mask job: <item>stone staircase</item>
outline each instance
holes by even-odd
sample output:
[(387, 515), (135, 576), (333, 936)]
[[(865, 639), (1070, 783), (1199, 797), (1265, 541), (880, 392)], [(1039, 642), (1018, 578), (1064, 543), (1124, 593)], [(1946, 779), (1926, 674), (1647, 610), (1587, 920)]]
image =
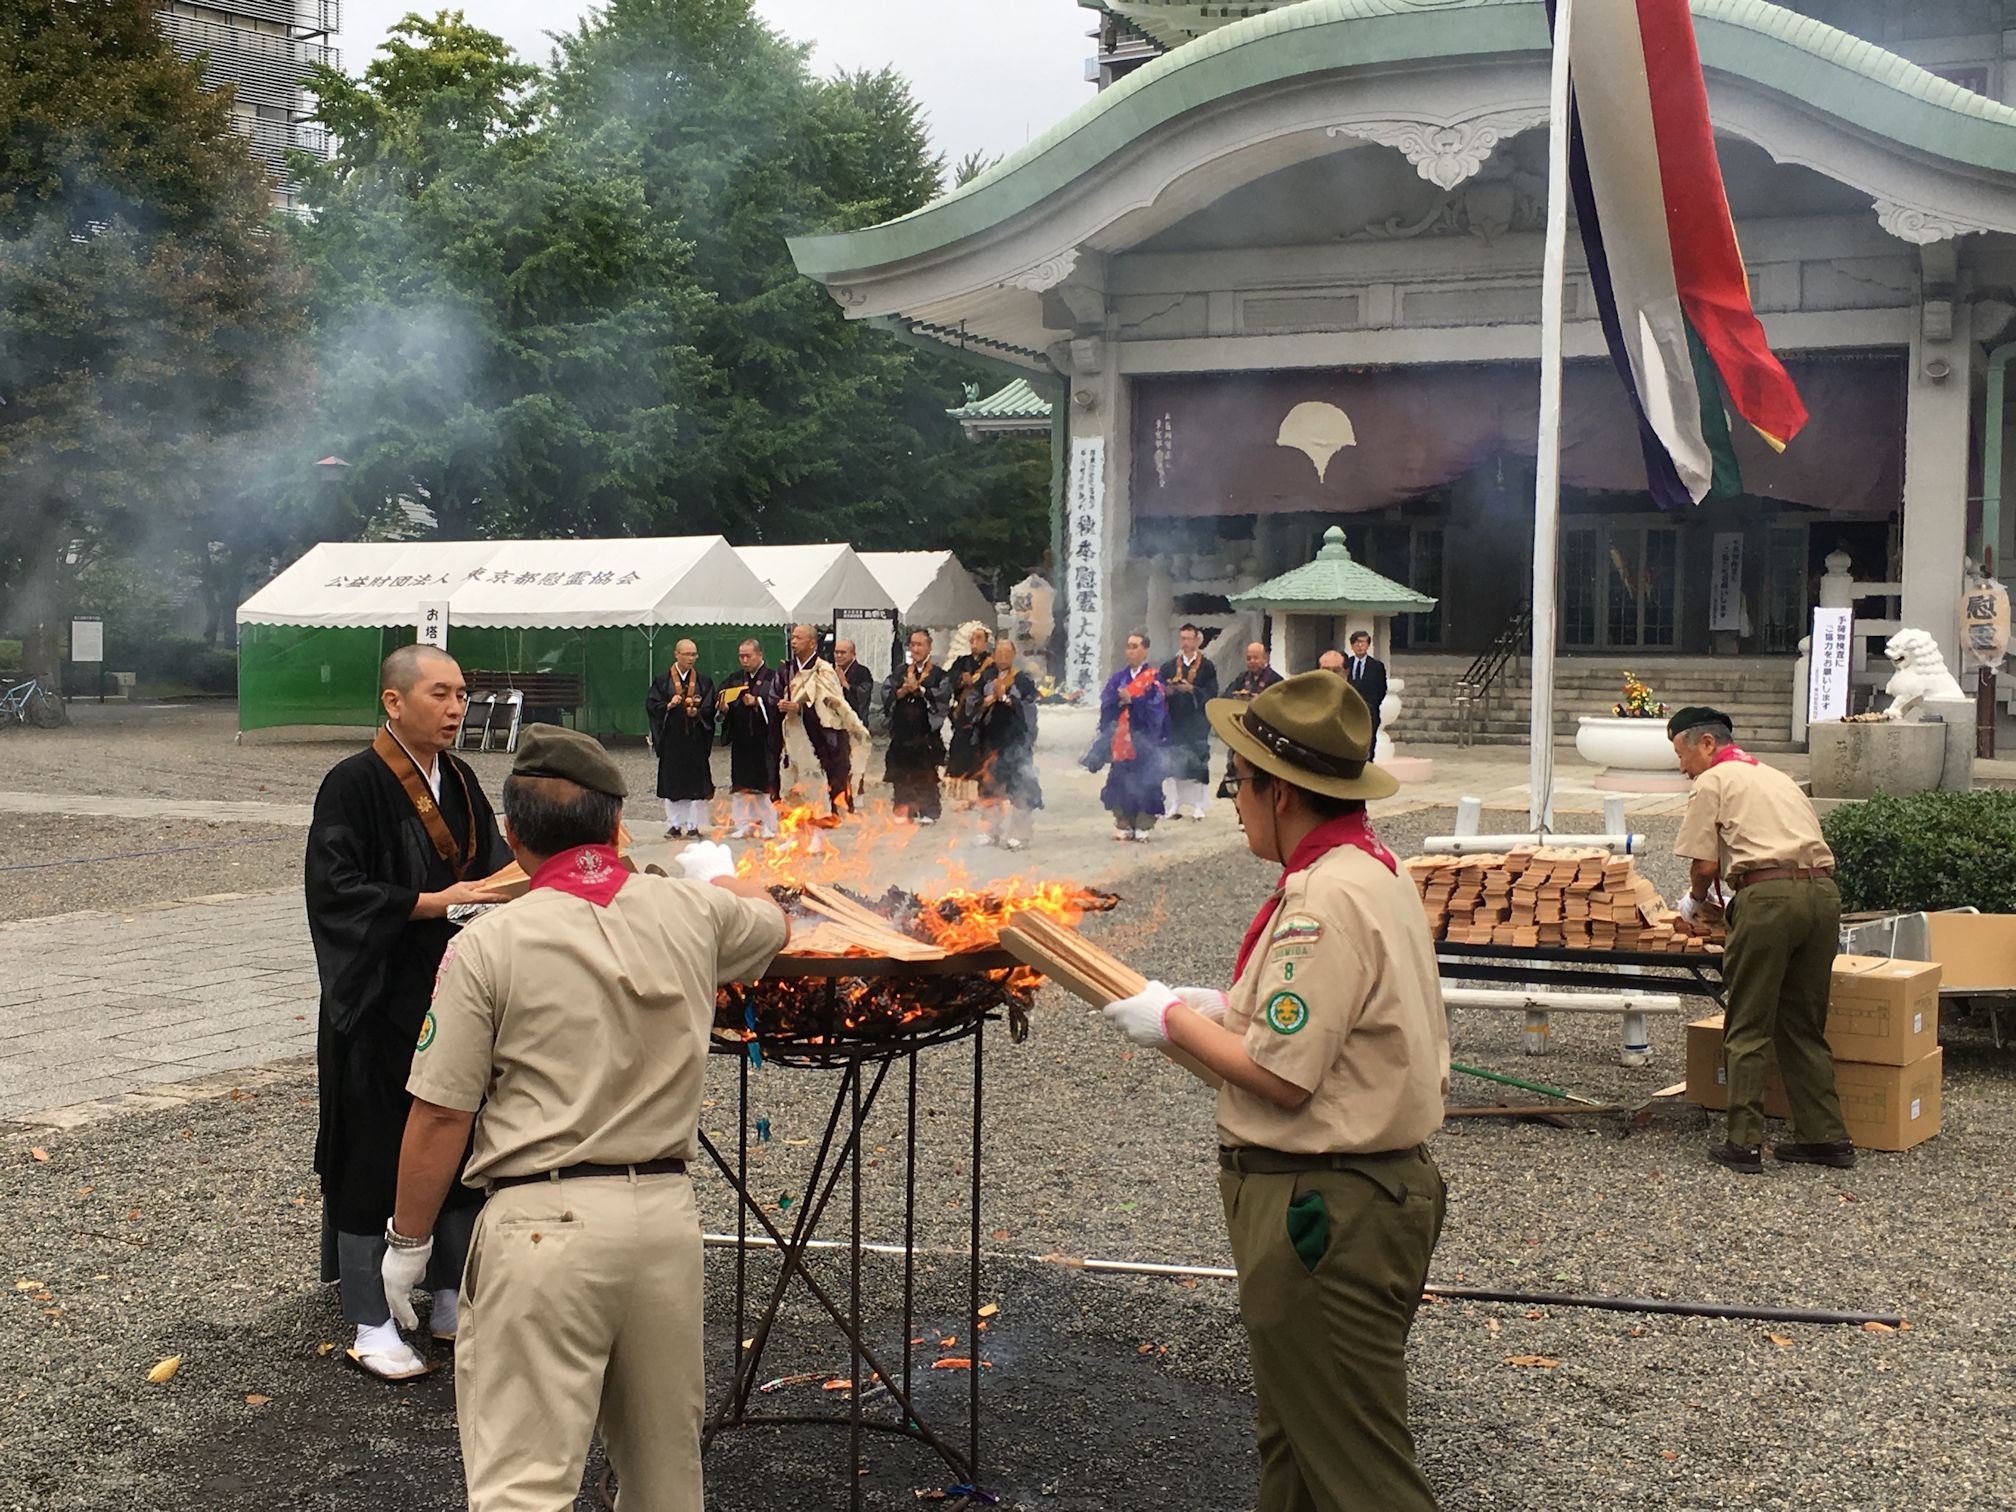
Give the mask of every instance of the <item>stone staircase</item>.
[[(1655, 698), (1675, 709), (1691, 704), (1711, 705), (1733, 716), (1740, 744), (1757, 751), (1803, 750), (1791, 740), (1791, 710), (1794, 664), (1790, 657), (1576, 657), (1556, 660), (1554, 718), (1556, 739), (1573, 741), (1579, 715), (1609, 715), (1627, 671), (1650, 683)], [(1454, 697), (1457, 682), (1470, 665), (1470, 657), (1400, 653), (1391, 660), (1391, 675), (1406, 682), (1396, 734), (1400, 744), (1455, 744), (1462, 724)], [(1523, 658), (1503, 673), (1478, 721), (1473, 738), (1478, 745), (1527, 745), (1530, 698), (1529, 663)]]

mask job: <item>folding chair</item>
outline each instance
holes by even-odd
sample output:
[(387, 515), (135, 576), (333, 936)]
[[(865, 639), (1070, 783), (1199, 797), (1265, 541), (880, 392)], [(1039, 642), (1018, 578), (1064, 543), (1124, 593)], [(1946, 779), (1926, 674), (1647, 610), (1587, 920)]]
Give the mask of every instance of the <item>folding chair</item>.
[(487, 750), (488, 727), (495, 711), (496, 695), (492, 693), (471, 695), (463, 723), (457, 733), (456, 750)]
[(501, 750), (508, 753), (515, 752), (520, 733), (524, 696), (521, 690), (513, 689), (496, 695), (497, 704), (485, 736), (484, 750)]

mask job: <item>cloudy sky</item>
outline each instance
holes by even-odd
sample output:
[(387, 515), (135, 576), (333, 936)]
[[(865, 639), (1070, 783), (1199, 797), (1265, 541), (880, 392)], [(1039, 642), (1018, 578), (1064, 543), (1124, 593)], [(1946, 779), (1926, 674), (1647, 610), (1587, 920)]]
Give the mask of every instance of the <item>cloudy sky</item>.
[[(1095, 17), (1069, 0), (757, 0), (757, 10), (782, 33), (817, 45), (813, 63), (821, 72), (892, 64), (909, 78), (928, 116), (937, 146), (953, 161), (972, 149), (997, 154), (1015, 149), (1090, 96), (1091, 86), (1083, 82), (1083, 62), (1094, 50), (1087, 33)], [(470, 22), (500, 34), (523, 55), (544, 62), (549, 31), (568, 30), (591, 6), (584, 0), (457, 0)], [(408, 0), (344, 0), (344, 31), (337, 40), (346, 70), (360, 72), (391, 26), (413, 8), (430, 13), (436, 6)]]

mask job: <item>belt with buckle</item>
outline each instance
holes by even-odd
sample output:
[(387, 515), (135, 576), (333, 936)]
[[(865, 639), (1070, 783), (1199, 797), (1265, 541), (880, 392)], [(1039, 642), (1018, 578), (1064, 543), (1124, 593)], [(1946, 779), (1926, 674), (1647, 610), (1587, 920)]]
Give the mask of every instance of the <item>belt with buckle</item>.
[(1219, 1146), (1220, 1169), (1244, 1175), (1275, 1175), (1319, 1171), (1345, 1171), (1363, 1176), (1385, 1191), (1395, 1202), (1404, 1202), (1410, 1189), (1404, 1174), (1413, 1172), (1430, 1157), (1424, 1144), (1383, 1152), (1357, 1152), (1300, 1153), (1250, 1146)]
[(1732, 891), (1737, 891), (1756, 883), (1779, 880), (1803, 880), (1832, 878), (1832, 867), (1776, 867), (1757, 869), (1732, 876), (1728, 881)]
[(532, 1183), (584, 1178), (622, 1178), (664, 1174), (684, 1174), (687, 1169), (687, 1161), (676, 1158), (663, 1158), (628, 1164), (580, 1163), (550, 1171), (528, 1175), (491, 1177), (488, 1182), (492, 1191)]

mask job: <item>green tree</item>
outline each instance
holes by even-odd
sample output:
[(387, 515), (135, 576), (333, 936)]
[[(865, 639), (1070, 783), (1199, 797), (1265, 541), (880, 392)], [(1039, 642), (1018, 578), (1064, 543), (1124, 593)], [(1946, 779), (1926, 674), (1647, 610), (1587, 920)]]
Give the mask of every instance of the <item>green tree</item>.
[(258, 514), (269, 428), (299, 397), (303, 293), (283, 242), (268, 233), (270, 187), (230, 125), (228, 92), (205, 90), (199, 69), (174, 57), (148, 0), (12, 0), (0, 13), (0, 400), (0, 583), (8, 586), (7, 618), (31, 630), (30, 666), (54, 665), (50, 626), (62, 610), (70, 572), (106, 552), (211, 558), (220, 527)]
[(704, 304), (685, 269), (689, 253), (675, 231), (647, 214), (638, 175), (620, 158), (588, 156), (582, 144), (545, 128), (530, 67), (515, 59), (501, 39), (446, 11), (432, 20), (409, 14), (358, 80), (325, 68), (314, 77), (319, 119), (342, 144), (327, 164), (301, 164), (311, 217), (294, 235), (315, 280), (316, 347), (324, 381), (317, 435), (351, 465), (331, 534), (357, 534), (402, 497), (428, 507), (445, 535), (616, 534), (654, 528), (662, 490), (709, 487), (712, 459), (691, 405), (712, 381), (688, 334)]
[(915, 487), (923, 457), (957, 438), (920, 432), (911, 399), (914, 356), (887, 335), (847, 323), (825, 293), (792, 267), (784, 238), (810, 226), (866, 223), (915, 209), (935, 191), (940, 169), (905, 83), (889, 72), (816, 80), (807, 71), (805, 49), (765, 27), (746, 0), (616, 0), (560, 42), (550, 94), (556, 127), (600, 159), (637, 163), (650, 218), (692, 243), (691, 275), (709, 301), (695, 336), (720, 382), (707, 403), (706, 431), (720, 461), (710, 487), (667, 495), (667, 515), (686, 529), (719, 530), (738, 540), (858, 539), (887, 515), (891, 498)]

